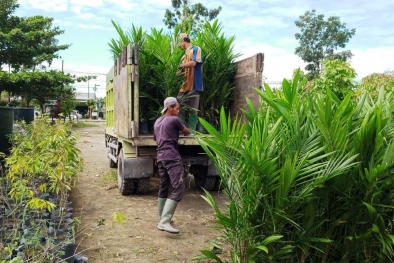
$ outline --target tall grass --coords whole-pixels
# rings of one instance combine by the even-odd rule
[[[391,262],[393,258],[393,229],[394,203],[392,187],[393,183],[394,139],[394,124],[392,120],[393,104],[393,95],[382,92],[378,100],[372,101],[366,95],[356,102],[349,95],[340,101],[329,89],[325,94],[316,92],[310,93],[304,90],[305,83],[298,72],[292,81],[283,80],[283,91],[274,91],[266,84],[265,92],[255,89],[263,100],[259,110],[248,100],[248,109],[244,111],[248,121],[242,124],[238,118],[232,123],[223,109],[221,113],[221,132],[216,131],[208,122],[200,120],[211,136],[199,135],[198,140],[217,167],[223,183],[224,191],[231,201],[225,210],[220,210],[211,195],[207,192],[204,197],[215,210],[217,228],[221,229],[232,247],[230,262]],[[202,250],[204,255],[195,259],[209,258],[222,261],[210,251]]]

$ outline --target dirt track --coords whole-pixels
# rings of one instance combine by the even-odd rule
[[[96,127],[79,128],[74,131],[79,135],[78,146],[81,151],[81,156],[84,160],[83,171],[79,175],[79,180],[76,186],[72,191],[70,196],[74,209],[74,215],[81,220],[81,224],[76,234],[77,253],[89,257],[89,263],[128,262],[192,262],[191,258],[201,254],[198,250],[209,249],[210,241],[221,242],[220,233],[212,228],[213,210],[201,197],[203,193],[194,186],[193,181],[187,184],[187,191],[184,198],[179,204],[174,217],[174,226],[182,232],[178,236],[160,231],[156,229],[158,219],[157,204],[158,178],[152,178],[149,193],[144,195],[123,196],[119,194],[115,180],[108,181],[109,175],[117,170],[109,168],[104,141],[104,122],[99,122]],[[122,225],[112,221],[112,215],[117,212],[121,213],[127,218]],[[224,194],[215,192],[213,194],[220,206],[224,206],[227,199]]]

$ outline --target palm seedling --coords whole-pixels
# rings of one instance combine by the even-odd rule
[[[368,101],[366,95],[355,104],[349,95],[341,101],[329,90],[323,93],[305,91],[300,85],[305,85],[298,72],[292,81],[283,80],[282,91],[274,91],[266,84],[264,92],[256,89],[262,99],[261,108],[257,109],[248,101],[248,111],[244,111],[247,121],[242,124],[237,117],[233,124],[222,109],[220,133],[204,120],[200,120],[211,136],[199,135],[198,139],[207,153],[215,163],[230,203],[223,211],[218,208],[212,196],[207,192],[204,198],[214,208],[216,227],[223,231],[231,247],[231,262],[389,262],[393,257],[392,246],[393,242],[392,227],[393,208],[392,183],[393,147],[392,98],[386,94],[381,95],[389,100]],[[203,250],[203,256],[197,258],[208,258],[223,261],[210,251]]]

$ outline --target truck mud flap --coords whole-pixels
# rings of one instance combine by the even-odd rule
[[[124,169],[123,171],[125,180],[126,179],[131,179],[146,178],[153,177],[153,159],[151,158],[139,158],[133,159],[129,158],[131,159],[124,159]]]

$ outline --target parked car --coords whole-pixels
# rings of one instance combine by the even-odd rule
[[[82,119],[82,117],[83,117],[81,113],[80,114],[78,110],[74,110],[72,114],[74,114],[78,119]]]

